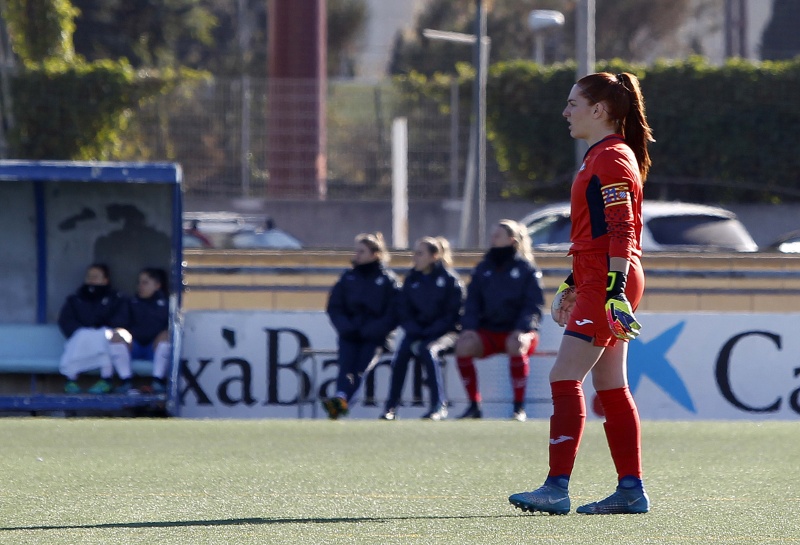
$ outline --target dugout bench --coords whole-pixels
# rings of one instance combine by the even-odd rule
[[[177,366],[181,345],[180,327],[182,238],[181,168],[173,163],[135,163],[44,161],[0,161],[0,201],[5,204],[0,220],[0,253],[3,257],[4,278],[0,290],[0,412],[114,413],[137,409],[177,415]],[[110,267],[113,287],[129,295],[135,291],[138,271],[145,267],[160,267],[168,272],[170,284],[170,338],[173,346],[171,371],[167,394],[114,395],[68,394],[63,392],[64,378],[59,375],[58,367],[65,340],[56,323],[59,311],[66,298],[80,286],[87,266],[96,262],[106,263]],[[133,361],[134,376],[150,376],[152,362]]]

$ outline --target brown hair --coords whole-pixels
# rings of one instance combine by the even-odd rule
[[[652,135],[652,130],[647,123],[644,100],[637,77],[630,73],[613,74],[604,72],[587,75],[576,82],[582,93],[592,105],[602,102],[606,107],[608,113],[615,125],[615,130],[621,134],[626,142],[631,148],[638,162],[642,183],[646,180],[651,164],[649,153],[647,147],[649,142],[655,142]]]
[[[371,250],[382,263],[388,263],[390,259],[390,255],[387,249],[383,236],[381,232],[374,233],[361,233],[355,237],[355,242],[358,244],[362,244]]]
[[[419,239],[418,243],[424,244],[428,249],[428,251],[446,266],[452,266],[452,253],[449,241],[445,238],[440,236],[436,237],[427,236]]]
[[[518,253],[525,259],[531,263],[535,263],[532,247],[531,240],[526,227],[522,224],[516,221],[508,219],[502,219],[497,224],[504,229],[510,237],[515,240],[514,246]]]
[[[164,293],[168,295],[169,291],[168,276],[165,270],[161,268],[151,267],[144,267],[140,272],[140,274],[144,274],[153,280],[160,284],[160,288]]]

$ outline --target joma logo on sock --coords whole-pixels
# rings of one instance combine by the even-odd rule
[[[574,440],[574,438],[570,436],[562,435],[560,437],[556,438],[552,438],[549,440],[550,444],[554,445],[565,442],[570,440]]]

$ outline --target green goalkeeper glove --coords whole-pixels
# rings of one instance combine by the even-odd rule
[[[610,271],[608,274],[608,284],[606,290],[606,302],[605,306],[608,323],[613,334],[620,340],[632,340],[638,336],[642,325],[636,321],[632,307],[624,292],[626,281],[626,274],[620,271]]]

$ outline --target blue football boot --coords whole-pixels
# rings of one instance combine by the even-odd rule
[[[576,513],[587,514],[639,514],[648,512],[650,509],[650,500],[641,483],[641,480],[635,477],[624,477],[614,493],[602,500],[581,506],[576,509]]]
[[[568,480],[564,478],[552,477],[548,477],[543,485],[534,491],[514,494],[509,497],[509,502],[516,507],[524,511],[531,512],[540,512],[559,515],[567,514],[570,509],[570,499],[568,493]]]

